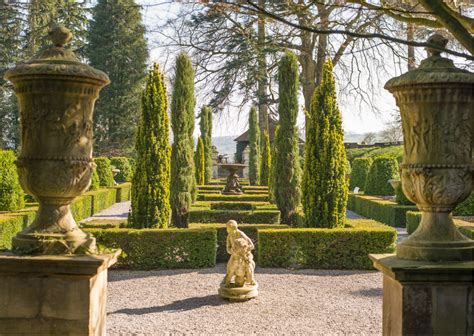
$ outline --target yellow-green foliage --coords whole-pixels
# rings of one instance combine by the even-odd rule
[[[370,220],[349,220],[346,227],[330,229],[313,228],[272,230],[258,230],[258,255],[259,265],[263,267],[282,267],[328,269],[372,269],[372,264],[368,257],[368,253],[393,253],[397,234],[395,229]]]
[[[239,223],[257,224],[259,223],[276,224],[280,223],[280,212],[277,210],[256,210],[252,211],[244,210],[214,210],[204,209],[193,209],[190,211],[189,220],[194,223],[207,223],[226,222],[231,219],[235,220]]]
[[[368,174],[369,174],[371,163],[372,165],[372,158],[357,158],[353,160],[351,169],[350,180],[350,190],[352,190],[356,187],[360,187],[360,190],[364,190]]]
[[[469,197],[457,206],[453,212],[453,215],[458,216],[474,216],[474,193],[471,193]]]
[[[386,156],[395,157],[400,164],[403,158],[403,152],[404,154],[403,146],[389,146],[387,147],[377,147],[357,148],[347,149],[347,155],[349,162],[353,162],[354,159],[359,158],[373,158],[381,156]]]
[[[398,163],[396,159],[392,157],[378,157],[374,159],[374,160],[370,168],[369,174],[368,174],[364,190],[366,195],[377,195],[390,196],[396,194],[388,180],[398,178]]]
[[[211,108],[207,106],[203,106],[201,110],[200,121],[200,128],[204,149],[204,155],[205,177],[205,182],[206,184],[210,182],[212,178],[212,112]]]
[[[406,214],[406,221],[407,225],[406,226],[408,234],[412,234],[418,227],[421,221],[422,216],[421,212],[415,211],[407,211]],[[454,218],[454,223],[462,234],[471,239],[474,239],[474,223],[465,221],[461,218]]]
[[[0,211],[9,211],[19,209],[24,206],[24,193],[20,185],[16,167],[14,163],[16,159],[15,155],[12,151],[6,150],[0,150]]]
[[[409,200],[404,193],[403,190],[401,183],[400,183],[396,189],[395,191],[396,201],[398,204],[403,205],[414,205],[414,203]]]
[[[97,169],[94,169],[93,172],[91,179],[91,184],[89,188],[89,191],[94,191],[99,189],[100,187],[100,180],[99,176],[97,172]]]
[[[106,187],[109,186],[113,186],[115,183],[113,175],[111,163],[109,159],[105,157],[95,157],[94,161],[97,167],[96,168],[97,173],[99,177],[99,182],[100,186]]]
[[[251,185],[258,185],[260,182],[260,135],[260,131],[258,121],[257,112],[255,106],[252,106],[250,110],[249,117],[249,150],[250,150],[248,163],[249,167],[249,180]]]
[[[272,161],[271,156],[270,141],[268,132],[265,129],[263,137],[262,152],[260,166],[260,185],[263,186],[268,186],[270,182],[271,167]]]
[[[205,165],[204,146],[202,136],[200,136],[199,138],[198,136],[198,141],[196,146],[195,159],[195,169],[196,181],[197,185],[204,185],[205,181]]]
[[[131,205],[132,209],[129,218],[129,226],[136,228],[149,228],[153,227],[166,228],[170,221],[170,164],[171,150],[169,142],[169,124],[167,95],[164,77],[157,64],[154,64],[147,77],[146,86],[142,98],[142,113],[137,133],[136,148],[137,157],[132,184],[132,200]]]
[[[298,70],[298,63],[296,55],[288,51],[280,62],[279,69],[279,125],[276,131],[275,139],[273,145],[272,167],[273,171],[271,175],[272,180],[271,187],[273,198],[281,213],[281,219],[282,223],[289,224],[293,215],[300,203],[301,195],[301,172],[298,142],[299,138],[296,123],[298,112],[298,91],[299,85]]]
[[[119,170],[119,171],[115,177],[116,182],[121,183],[127,182],[131,182],[133,175],[132,167],[128,158],[126,157],[112,157],[110,159],[112,166]]]
[[[346,207],[348,191],[348,186],[346,178],[346,171],[347,167],[345,151],[343,143],[342,119],[337,102],[335,82],[332,71],[333,67],[331,61],[327,61],[324,66],[322,80],[312,96],[306,133],[305,158],[305,163],[303,179],[303,195],[302,202],[307,227],[314,226],[332,228],[344,226],[346,215]]]
[[[190,206],[196,198],[197,192],[193,154],[194,109],[195,105],[194,88],[194,72],[190,58],[186,54],[182,53],[176,58],[176,72],[172,96],[171,115],[171,121],[173,133],[173,139],[171,161],[171,184],[170,197],[172,213],[172,223],[175,227],[184,228],[188,226],[188,215]]]

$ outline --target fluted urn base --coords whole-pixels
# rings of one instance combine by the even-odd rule
[[[421,222],[416,231],[409,237],[397,245],[396,255],[401,259],[414,260],[437,261],[472,261],[474,254],[474,241],[461,234],[454,224],[451,213],[441,212],[423,212]]]

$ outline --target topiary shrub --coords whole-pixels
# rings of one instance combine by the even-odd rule
[[[263,140],[261,156],[260,169],[260,185],[263,186],[269,186],[271,170],[271,153],[269,135],[267,131],[265,129],[263,136]]]
[[[364,190],[368,174],[369,174],[371,163],[372,165],[372,158],[355,158],[352,163],[352,169],[350,177],[350,187],[349,185],[350,190],[354,190],[355,187],[359,187],[361,191]]]
[[[249,117],[249,149],[250,149],[248,166],[249,164],[249,177],[250,185],[259,185],[260,181],[260,132],[258,121],[257,112],[255,106],[252,106],[250,110]]]
[[[97,166],[96,169],[99,179],[100,186],[113,186],[115,183],[113,175],[111,163],[109,159],[105,157],[98,157],[93,159]]]
[[[94,191],[99,189],[100,187],[100,179],[96,168],[95,170],[94,168],[93,173],[91,179],[91,184],[89,188],[89,191]]]
[[[212,167],[213,163],[212,156],[212,112],[211,108],[207,106],[203,106],[201,110],[200,121],[200,130],[203,143],[204,151],[204,161],[205,171],[204,175],[206,184],[210,182],[212,178]]]
[[[195,169],[196,183],[199,187],[199,185],[204,185],[205,181],[205,159],[204,146],[202,138],[202,136],[200,136],[197,143],[196,148],[194,162],[195,160]]]
[[[115,177],[115,181],[119,183],[130,182],[131,182],[133,174],[132,169],[132,167],[128,158],[126,157],[113,157],[109,160],[111,161],[111,165],[113,166],[120,171]]]
[[[404,193],[402,188],[402,184],[400,182],[395,191],[396,201],[398,204],[403,205],[414,205],[414,203],[409,200]]]
[[[455,216],[474,216],[474,193],[471,193],[469,197],[457,206],[453,212],[454,217]]]
[[[371,166],[366,182],[364,192],[368,195],[372,195],[389,196],[394,195],[394,191],[388,180],[393,179],[398,177],[398,163],[395,157],[376,157]]]
[[[5,150],[0,150],[0,211],[10,211],[19,209],[24,207],[24,193],[20,185],[16,167],[14,163],[16,159],[15,155],[13,151]]]

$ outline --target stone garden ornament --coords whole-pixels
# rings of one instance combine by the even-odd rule
[[[258,295],[258,286],[254,278],[255,263],[253,259],[252,251],[254,247],[252,240],[243,232],[239,230],[236,220],[231,220],[226,223],[227,233],[226,249],[230,256],[227,266],[226,275],[219,289],[219,295],[224,298],[234,301],[245,301],[253,298]]]

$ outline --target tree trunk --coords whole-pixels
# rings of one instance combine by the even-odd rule
[[[268,131],[268,113],[267,96],[268,90],[267,67],[265,51],[265,16],[262,14],[258,14],[258,38],[257,42],[258,46],[258,88],[257,90],[259,125],[261,137],[264,133],[264,129]],[[259,0],[258,4],[261,8],[265,8],[265,0]]]
[[[407,65],[409,71],[414,70],[416,67],[416,63],[414,46],[409,45],[407,50],[408,54]],[[407,40],[410,41],[414,41],[414,36],[415,28],[413,24],[409,23],[407,25]]]
[[[171,221],[176,228],[188,228],[188,220],[189,212],[184,213],[179,213],[176,209],[172,209],[172,221]]]

